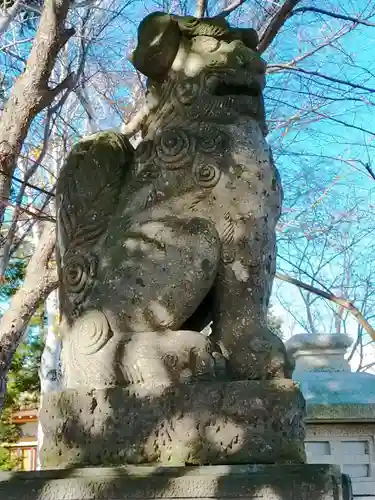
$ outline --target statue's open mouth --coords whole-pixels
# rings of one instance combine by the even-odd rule
[[[206,81],[207,88],[212,95],[219,97],[238,97],[242,96],[246,97],[257,98],[261,97],[262,91],[262,75],[257,76],[249,75],[248,74],[236,71],[236,72],[227,71],[222,73],[211,74]]]
[[[261,93],[260,86],[255,83],[255,82],[250,85],[235,84],[231,84],[223,81],[217,83],[217,86],[213,90],[213,95],[220,96],[237,96],[242,95],[254,97],[259,97]]]

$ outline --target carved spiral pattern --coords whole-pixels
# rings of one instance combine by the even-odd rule
[[[212,188],[218,183],[221,176],[221,172],[216,166],[208,164],[199,164],[193,167],[193,174],[194,178],[198,185],[205,188]]]
[[[160,162],[170,168],[180,168],[185,165],[186,161],[190,159],[192,148],[193,150],[193,139],[184,131],[180,129],[168,129],[160,135],[158,143],[156,147],[157,157]]]
[[[191,104],[198,95],[199,91],[199,84],[189,81],[185,81],[176,85],[175,92],[176,99],[183,105],[187,105]]]
[[[61,354],[62,372],[62,376],[64,380],[64,385],[69,388],[81,387],[83,386],[95,388],[100,388],[114,385],[116,377],[112,363],[108,362],[107,355],[101,356],[101,350],[113,336],[105,316],[100,310],[90,310],[75,321],[72,327],[67,329],[63,339],[63,346]]]
[[[88,312],[77,320],[74,326],[74,337],[72,340],[72,348],[76,355],[75,357],[78,358],[82,355],[92,355],[101,350],[111,337],[112,334],[109,328],[108,322],[104,314],[100,311],[95,311],[93,310]]]
[[[202,152],[207,153],[216,153],[221,155],[229,151],[230,145],[230,140],[228,136],[222,131],[216,127],[210,126],[204,126],[200,132],[200,136],[198,142],[198,147]]]
[[[81,255],[74,255],[65,259],[64,260],[64,266],[63,279],[67,292],[79,294],[84,290],[90,277],[93,277],[96,273],[96,259],[93,257],[87,258]]]

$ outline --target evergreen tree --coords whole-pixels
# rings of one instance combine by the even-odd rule
[[[24,260],[20,259],[13,259],[10,263],[5,272],[4,276],[2,277],[0,291],[0,302],[7,302],[16,292],[22,285],[25,274],[26,265]]]
[[[40,386],[38,370],[44,345],[43,338],[44,310],[42,306],[34,316],[25,335],[24,341],[20,345],[13,357],[10,371],[6,397],[3,411],[0,417],[0,443],[13,443],[19,440],[19,427],[11,422],[11,416],[13,412],[22,409],[38,407],[40,391]],[[22,284],[25,270],[24,260],[18,259],[13,261],[6,271],[0,292],[0,302],[6,303]],[[17,465],[18,461],[10,456],[9,450],[0,446],[0,470],[13,470]]]

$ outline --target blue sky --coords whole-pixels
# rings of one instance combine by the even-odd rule
[[[355,264],[356,272],[365,274],[367,263],[365,258],[372,254],[373,227],[372,223],[375,181],[367,176],[363,166],[354,162],[350,165],[340,160],[359,160],[373,164],[374,154],[373,116],[375,100],[373,94],[358,91],[355,97],[359,99],[365,97],[364,102],[354,101],[337,101],[322,109],[323,113],[336,120],[367,129],[367,132],[345,126],[328,118],[311,123],[301,128],[299,124],[291,128],[282,139],[282,146],[279,148],[280,134],[270,138],[276,149],[281,149],[277,161],[284,183],[285,196],[284,209],[294,209],[284,215],[284,223],[293,220],[301,208],[307,210],[296,225],[291,224],[284,232],[294,232],[294,237],[303,233],[304,227],[318,223],[323,227],[330,215],[339,216],[351,207],[356,206],[355,214],[340,225],[341,231],[353,235],[368,228],[372,233],[362,239]],[[328,47],[301,64],[303,68],[370,87],[375,87],[375,75],[371,72],[374,61],[373,50],[375,39],[375,28],[361,26],[341,39],[337,48]],[[290,285],[282,285],[282,295],[288,298],[299,318],[306,322],[304,306],[298,290]],[[296,33],[292,30],[278,40],[284,60],[290,60],[294,47],[293,42]],[[293,89],[303,90],[303,83],[292,77],[282,99],[296,107]],[[319,93],[322,88],[328,95],[332,93],[324,80],[314,77],[314,90]],[[329,268],[331,276],[342,274],[342,258],[338,258]],[[277,311],[287,322],[286,330],[291,330],[291,323],[297,323],[278,306]],[[280,257],[290,257],[290,248],[282,242],[279,246]],[[347,87],[339,84],[340,91],[335,97],[347,98]],[[327,257],[336,251],[334,240],[331,247],[323,247]],[[296,194],[311,185],[315,187],[302,196]],[[302,237],[297,249],[304,251],[306,241]],[[323,301],[319,299],[315,306],[324,311]],[[323,315],[327,326],[331,319],[327,311]],[[283,268],[293,272],[293,267],[283,263]],[[368,2],[357,1],[358,10]],[[354,332],[357,324],[351,323],[350,329]],[[297,324],[294,333],[303,328]],[[312,208],[319,198],[318,206]],[[330,190],[323,194],[328,185]],[[323,2],[318,2],[318,6],[323,6]],[[344,8],[346,2],[340,2]],[[271,78],[268,84],[274,84]],[[320,258],[316,255],[316,264]]]

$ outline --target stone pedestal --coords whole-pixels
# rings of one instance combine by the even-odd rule
[[[275,379],[268,381],[207,382],[178,385],[168,388],[160,395],[133,393],[124,388],[113,388],[98,390],[68,390],[58,393],[49,393],[44,396],[40,417],[44,432],[44,439],[40,457],[43,469],[57,469],[75,466],[93,466],[135,464],[190,465],[301,463],[305,461],[303,420],[305,403],[297,384],[290,380]]]
[[[165,499],[197,499],[206,500],[210,499],[279,500],[351,500],[350,484],[347,478],[342,476],[337,467],[328,465],[272,465],[268,466],[214,466],[192,467],[160,467],[132,466],[113,468],[96,468],[44,471],[33,473],[0,473],[0,498],[10,500],[86,500]]]

